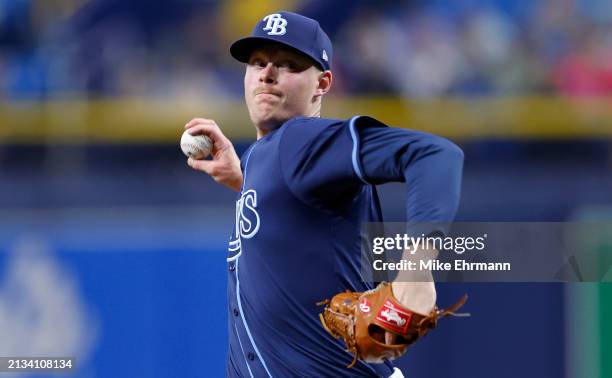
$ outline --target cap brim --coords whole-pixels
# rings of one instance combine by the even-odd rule
[[[320,63],[315,60],[307,53],[292,46],[272,38],[260,37],[246,37],[234,42],[230,47],[230,54],[237,60],[244,63],[248,63],[251,53],[257,48],[265,44],[270,43],[277,44],[301,54],[312,60],[313,64],[324,70]]]

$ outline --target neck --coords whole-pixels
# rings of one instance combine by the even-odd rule
[[[262,138],[268,134],[270,130],[267,130],[257,129],[257,140],[261,139]]]
[[[291,118],[288,119],[283,121],[276,125],[278,127],[266,127],[269,125],[255,125],[257,132],[257,140],[261,139],[267,135],[273,130],[280,126],[285,122]],[[313,109],[313,111],[309,113],[301,115],[297,115],[295,116],[312,117],[320,118],[320,106],[319,108]]]

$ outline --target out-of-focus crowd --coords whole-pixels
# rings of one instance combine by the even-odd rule
[[[335,94],[391,94],[414,98],[426,98],[454,95],[477,95],[481,96],[551,94],[578,96],[599,96],[612,94],[612,8],[608,0],[486,0],[340,1],[291,1],[294,9],[316,18],[329,33],[334,43]],[[34,100],[131,96],[166,98],[201,97],[232,98],[241,96],[242,66],[229,58],[228,47],[240,17],[231,18],[221,0],[0,0],[0,99],[25,99]]]

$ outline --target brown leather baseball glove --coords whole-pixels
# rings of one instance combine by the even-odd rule
[[[330,300],[325,300],[316,304],[325,306],[323,313],[319,315],[323,327],[334,337],[343,339],[349,352],[353,354],[354,358],[348,368],[353,367],[358,359],[373,363],[381,363],[385,359],[392,360],[404,355],[409,345],[415,342],[436,326],[438,319],[450,315],[469,315],[467,314],[454,314],[467,300],[466,294],[457,303],[445,310],[440,310],[436,307],[427,316],[413,312],[401,305],[394,297],[390,283],[383,282],[375,289],[362,293],[348,292],[337,294]],[[385,343],[385,335],[386,331],[396,335],[394,343],[390,344]]]

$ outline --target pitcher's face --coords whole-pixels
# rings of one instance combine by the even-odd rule
[[[277,45],[267,45],[253,51],[247,64],[244,82],[245,90],[245,98],[251,120],[259,130],[270,130],[280,126],[286,121],[296,116],[313,116],[313,106],[316,101],[319,85],[319,79],[322,73],[309,58],[290,49]]]

